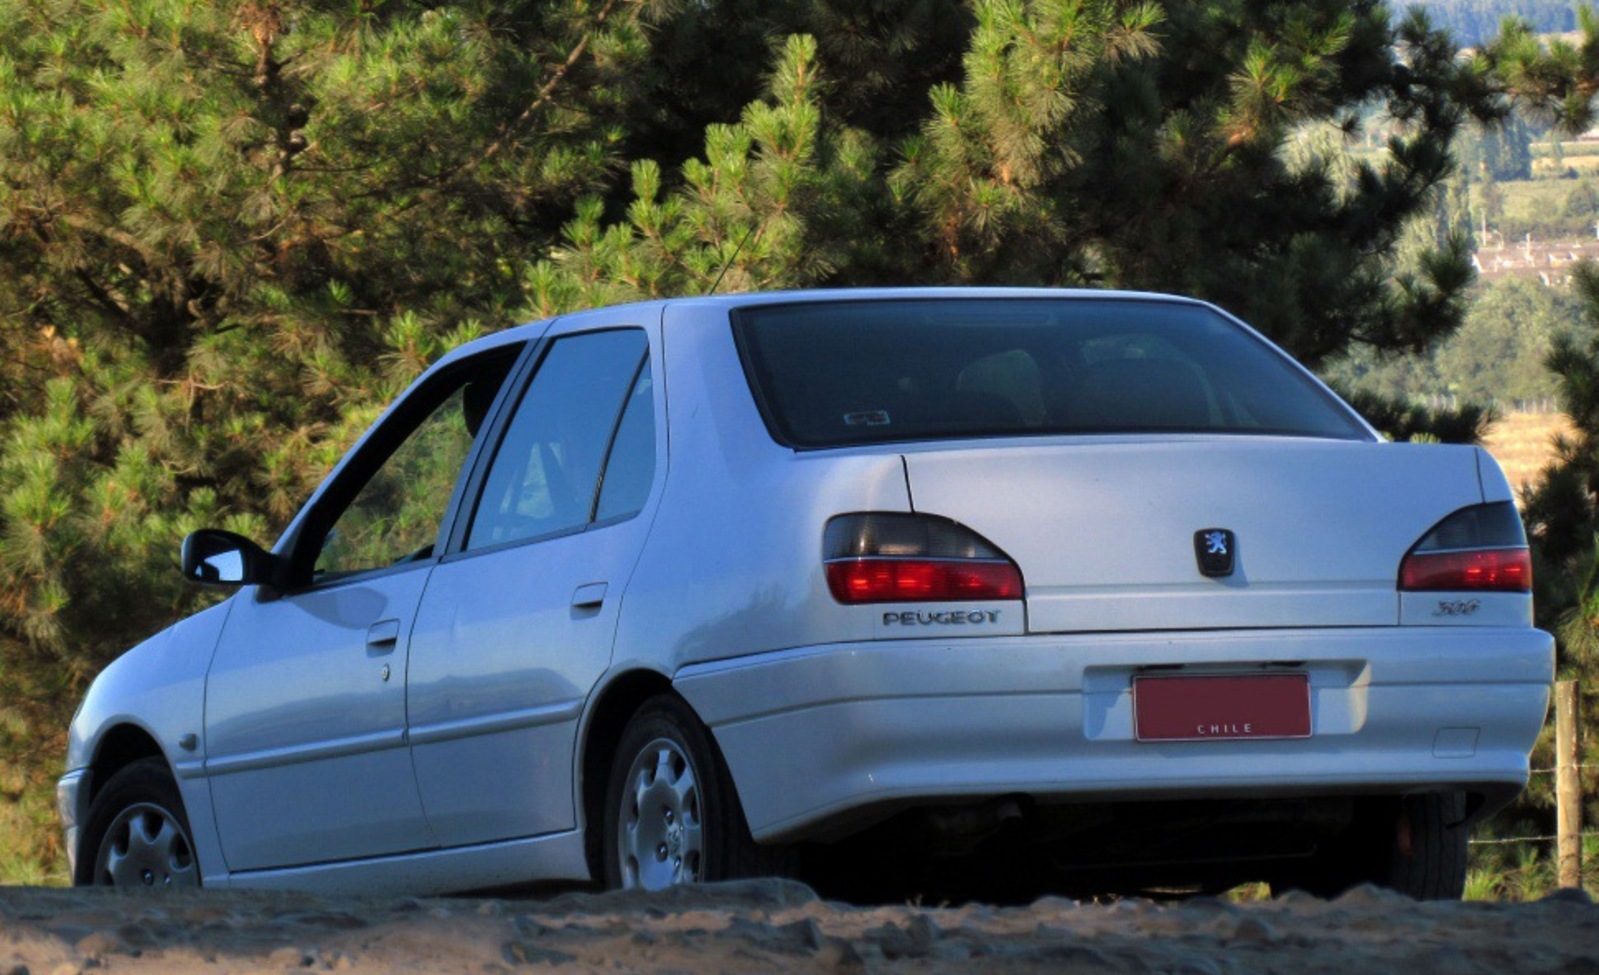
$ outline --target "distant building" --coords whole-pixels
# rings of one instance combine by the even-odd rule
[[[1492,281],[1513,277],[1536,279],[1547,286],[1568,286],[1571,281],[1571,266],[1582,260],[1599,260],[1599,239],[1586,240],[1538,241],[1528,238],[1516,243],[1503,243],[1497,235],[1491,235],[1489,244],[1481,247],[1472,255],[1471,262],[1481,281]]]

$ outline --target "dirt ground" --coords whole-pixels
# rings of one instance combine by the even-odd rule
[[[661,894],[569,894],[545,900],[463,899],[341,899],[310,895],[213,891],[138,896],[101,890],[0,887],[0,975],[79,975],[83,973],[466,973],[537,971],[628,973],[1024,973],[1217,975],[1350,973],[1424,975],[1528,973],[1599,975],[1599,907],[1583,892],[1565,892],[1536,903],[1418,903],[1368,886],[1330,902],[1296,894],[1271,901],[1241,905],[1206,897],[1168,904],[1136,899],[1096,905],[1049,898],[1023,908],[897,906],[862,908],[821,901],[803,884],[773,880],[677,889]]]

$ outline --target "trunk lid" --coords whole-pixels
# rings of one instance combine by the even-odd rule
[[[1398,568],[1408,549],[1445,515],[1482,500],[1476,447],[1265,437],[1103,437],[1037,443],[908,450],[904,456],[914,508],[967,524],[1018,561],[1025,582],[1028,631],[1047,632],[1279,627],[1384,626],[1399,623]],[[1221,578],[1201,575],[1195,535],[1211,528],[1234,532],[1234,572]]]

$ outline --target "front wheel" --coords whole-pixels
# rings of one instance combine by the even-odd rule
[[[606,793],[604,823],[604,863],[606,884],[609,888],[658,890],[678,884],[731,879],[761,875],[770,856],[753,842],[730,778],[707,732],[687,705],[672,695],[660,695],[646,702],[629,722],[619,742]]]
[[[156,757],[133,762],[112,776],[92,802],[86,818],[75,883],[133,889],[199,888],[200,874],[182,801],[175,783],[164,762]]]

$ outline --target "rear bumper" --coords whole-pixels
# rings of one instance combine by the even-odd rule
[[[1065,635],[942,641],[887,641],[781,651],[684,668],[675,684],[709,726],[726,758],[756,839],[777,841],[819,837],[901,806],[1024,794],[1044,803],[1205,798],[1385,794],[1457,789],[1483,797],[1479,815],[1509,801],[1526,785],[1529,753],[1545,718],[1554,663],[1553,637],[1529,628],[1406,627]],[[1296,740],[1138,742],[1133,737],[1132,677],[1146,668],[1175,668],[1187,673],[1294,671],[1310,675],[1312,738]]]

